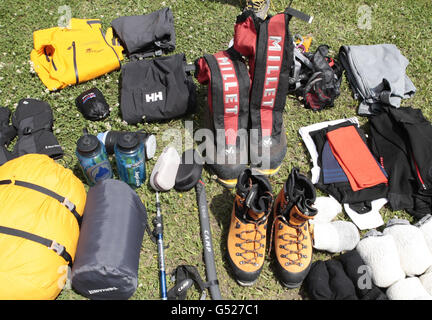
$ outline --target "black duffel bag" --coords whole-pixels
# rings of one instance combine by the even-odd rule
[[[196,88],[192,76],[188,70],[189,66],[186,61],[185,55],[182,53],[169,56],[159,57],[153,59],[132,61],[122,67],[121,94],[120,108],[123,120],[130,124],[136,124],[142,122],[164,121],[183,116],[195,112],[196,100]]]

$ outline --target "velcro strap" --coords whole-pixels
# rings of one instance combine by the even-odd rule
[[[43,130],[51,130],[53,123],[53,118],[51,110],[46,110],[41,112],[24,118],[20,120],[18,126],[17,131],[18,135],[27,135]]]
[[[30,189],[37,191],[48,196],[57,200],[60,204],[64,206],[73,214],[77,221],[80,227],[82,221],[82,217],[78,213],[76,210],[76,206],[68,199],[48,189],[38,185],[23,181],[17,180],[14,181],[10,180],[1,180],[0,185],[5,185],[12,184]]]
[[[209,288],[216,285],[218,286],[219,285],[219,281],[217,279],[215,280],[208,281],[205,283],[205,287],[208,288]]]
[[[3,226],[0,226],[0,233],[4,234],[18,237],[26,239],[43,245],[57,253],[60,256],[70,265],[72,265],[72,258],[63,245],[60,244],[53,240],[48,239],[28,232],[17,229],[7,227]]]
[[[289,7],[285,9],[285,13],[293,17],[295,17],[304,21],[308,23],[312,23],[313,19],[313,16],[310,16],[302,12],[297,10],[290,7]]]
[[[201,293],[200,300],[204,300],[206,296],[206,292],[205,290],[208,286],[203,281],[196,267],[188,265],[182,265],[177,267],[175,271],[173,272],[172,277],[175,281],[176,285],[167,292],[168,300],[185,300],[186,298],[187,290],[194,284],[198,287]]]

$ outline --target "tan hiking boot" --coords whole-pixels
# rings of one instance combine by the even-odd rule
[[[267,227],[267,223],[271,210],[273,202],[271,186],[268,180],[265,176],[253,176],[250,169],[246,169],[239,175],[236,187],[236,196],[234,202],[228,236],[227,245],[229,262],[236,280],[241,286],[250,286],[255,283],[262,269],[266,251]]]
[[[291,288],[299,287],[307,275],[311,266],[313,246],[312,245],[312,235],[309,222],[317,213],[316,209],[312,207],[316,197],[315,187],[306,177],[298,172],[298,169],[294,168],[276,199],[273,211],[274,219],[272,227],[274,251],[276,257],[275,268],[277,276],[284,286]]]

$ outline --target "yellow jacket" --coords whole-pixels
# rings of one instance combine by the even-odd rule
[[[68,28],[56,27],[35,31],[33,34],[34,48],[31,53],[30,58],[34,65],[34,69],[42,81],[50,91],[61,89],[69,85],[76,84],[90,80],[117,69],[121,67],[122,54],[123,48],[113,36],[112,28],[109,28],[105,34],[101,28],[101,21],[98,19],[81,19],[71,18]]]

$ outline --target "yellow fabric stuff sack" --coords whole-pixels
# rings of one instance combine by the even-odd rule
[[[0,299],[15,300],[42,300],[55,299],[61,291],[65,284],[67,279],[68,262],[54,250],[40,243],[21,237],[3,233],[7,230],[11,229],[23,231],[55,242],[62,245],[73,261],[79,236],[79,228],[78,219],[67,207],[51,196],[22,185],[28,183],[45,188],[67,199],[74,204],[76,213],[81,217],[83,213],[86,200],[86,193],[83,183],[75,176],[71,170],[65,168],[46,155],[36,154],[28,154],[9,161],[0,167]]]
[[[123,48],[113,34],[112,28],[109,28],[105,34],[101,27],[101,21],[98,19],[81,19],[71,18],[68,28],[56,27],[46,29],[38,30],[33,33],[34,48],[31,52],[30,56],[35,71],[46,87],[51,91],[64,88],[65,86],[76,84],[90,80],[117,69],[121,67],[122,54]]]

